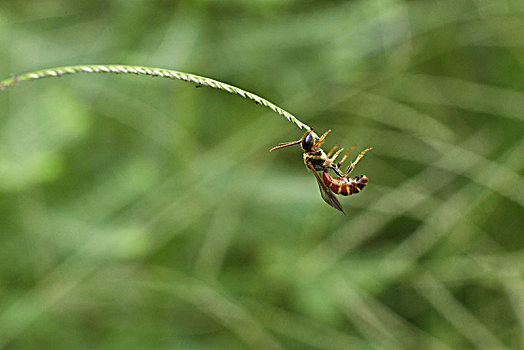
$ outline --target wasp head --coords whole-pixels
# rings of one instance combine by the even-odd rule
[[[301,142],[301,146],[305,152],[309,152],[313,150],[314,145],[315,145],[319,138],[317,134],[310,130],[302,137]]]
[[[300,140],[282,143],[270,149],[270,153],[271,152],[276,149],[282,148],[298,144],[301,144],[302,149],[307,152],[312,151],[315,145],[319,138],[318,135],[311,130],[308,130]]]

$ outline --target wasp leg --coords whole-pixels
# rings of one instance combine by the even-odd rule
[[[339,147],[339,145],[335,145],[327,154],[326,156],[329,158],[331,154],[332,154],[335,149]]]
[[[342,148],[336,152],[333,156],[334,157],[329,158],[330,162],[332,162],[332,164],[337,157],[344,149],[345,148]]]
[[[325,141],[325,137],[331,132],[331,129],[330,129],[324,133],[318,140],[312,148],[314,150],[318,149],[324,142]]]
[[[344,176],[336,164],[332,163],[330,163],[330,164],[326,166],[330,168],[340,177],[343,177]]]
[[[366,149],[359,154],[355,161],[351,163],[346,172],[344,176],[345,177],[349,176],[348,175],[354,168],[359,161],[364,155],[367,152],[372,149],[372,147],[367,149]]]
[[[344,161],[345,161],[349,154],[356,146],[357,145],[353,145],[344,155],[342,159],[337,163],[337,165],[339,168]]]
[[[342,148],[335,153],[330,159],[329,156],[338,145],[332,149],[326,156],[328,157],[323,163],[323,167],[329,168],[335,171],[336,174],[341,177],[343,176],[342,172],[340,170],[338,165],[333,162],[336,158],[344,149]]]

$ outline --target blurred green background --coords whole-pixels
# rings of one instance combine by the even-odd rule
[[[364,148],[374,147],[358,165],[354,174],[367,174],[370,183],[362,193],[340,200],[348,213],[347,217],[322,202],[313,175],[306,172],[299,147],[267,153],[277,143],[301,138],[303,131],[268,109],[224,92],[160,78],[85,74],[25,83],[0,93],[0,348],[105,349],[524,349],[524,3],[518,0],[426,1],[379,0],[343,1],[252,0],[152,1],[41,1],[1,0],[0,5],[0,77],[62,65],[123,63],[175,69],[215,78],[261,95],[292,113],[320,133],[333,128],[324,147],[358,145],[351,158]]]

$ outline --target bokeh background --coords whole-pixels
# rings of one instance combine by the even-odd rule
[[[174,69],[211,77],[259,94],[292,113],[320,133],[332,128],[325,147],[358,145],[352,156],[366,147],[374,147],[357,166],[354,174],[368,174],[369,186],[360,194],[340,199],[349,215],[345,216],[323,203],[313,176],[305,170],[299,147],[267,153],[277,143],[301,138],[303,131],[268,109],[227,93],[167,79],[129,76],[83,74],[25,83],[0,93],[0,348],[99,349],[524,349],[524,2],[516,0],[428,1],[379,0],[341,1],[254,0],[150,1],[30,1],[2,0],[0,4],[0,78],[44,68],[81,64],[133,64]]]

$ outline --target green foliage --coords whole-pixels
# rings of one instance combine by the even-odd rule
[[[349,216],[343,216],[322,202],[314,178],[305,170],[298,146],[270,154],[267,149],[283,141],[298,139],[303,132],[268,110],[227,94],[174,81],[112,74],[82,74],[30,82],[0,92],[0,323],[0,348],[30,348],[321,349],[519,349],[524,347],[524,179],[523,4],[517,0],[459,1],[218,1],[170,2],[154,1],[24,2],[7,0],[0,2],[0,77],[53,67],[115,62],[193,72],[233,84],[271,100],[322,132],[331,127],[326,146],[373,148],[354,170],[370,178],[363,193],[340,199]]]

